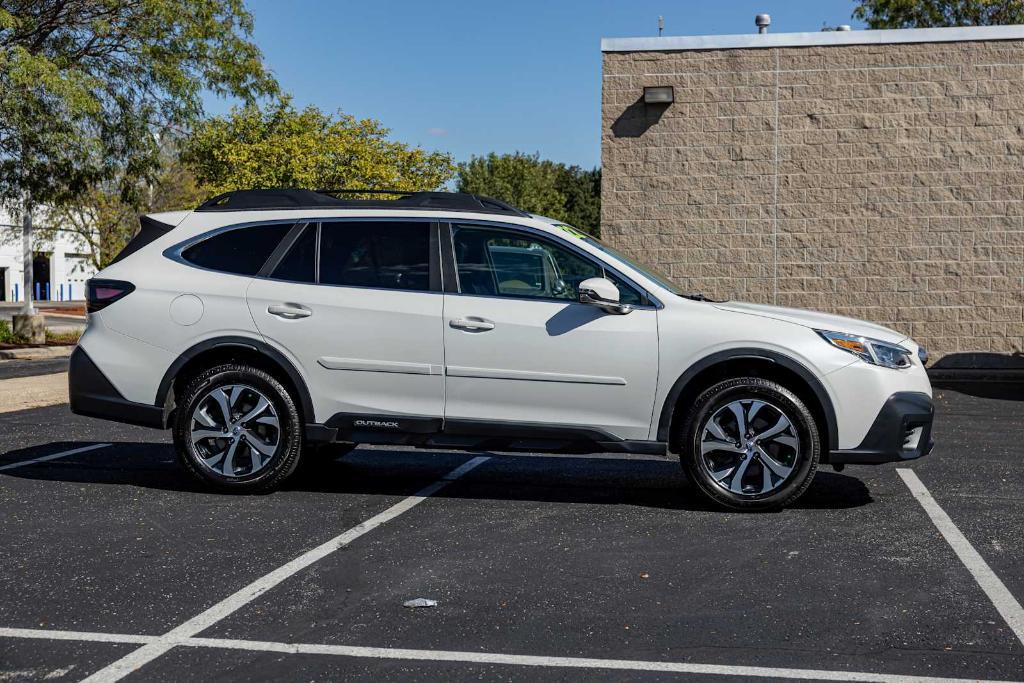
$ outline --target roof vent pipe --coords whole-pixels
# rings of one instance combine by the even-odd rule
[[[771,22],[771,18],[769,14],[758,14],[755,18],[755,23],[758,28],[758,32],[761,34],[767,33]]]

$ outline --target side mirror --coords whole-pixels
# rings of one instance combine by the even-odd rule
[[[631,305],[619,303],[620,294],[614,283],[604,277],[597,277],[584,280],[578,285],[579,301],[584,304],[594,305],[609,313],[622,315],[630,313],[633,309]]]

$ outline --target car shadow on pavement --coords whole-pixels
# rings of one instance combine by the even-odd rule
[[[964,394],[975,397],[1011,401],[1024,401],[1024,382],[1020,381],[980,380],[935,380],[932,388],[936,391],[944,390]]]
[[[683,475],[675,459],[660,460],[607,457],[488,454],[493,457],[486,468],[480,468],[434,495],[451,498],[591,504],[626,505],[672,510],[720,512],[702,499]],[[282,491],[395,496],[413,495],[474,455],[460,452],[358,449],[342,459],[306,462],[285,484]],[[205,489],[179,466],[172,447],[165,443],[117,443],[104,449],[1,471],[0,477],[87,484],[118,485],[206,495],[222,495]],[[874,503],[867,486],[856,477],[820,470],[808,490],[793,507],[797,509],[849,509]],[[10,451],[0,456],[0,466],[88,444],[62,442],[43,447]]]

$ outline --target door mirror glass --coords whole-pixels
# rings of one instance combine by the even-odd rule
[[[620,292],[614,283],[604,277],[595,277],[584,280],[578,286],[579,296],[579,301],[584,304],[594,305],[599,307],[607,312],[615,314],[626,314],[632,311],[632,306],[620,303]]]

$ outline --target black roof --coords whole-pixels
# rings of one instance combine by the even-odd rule
[[[524,216],[530,215],[500,200],[466,193],[438,192],[407,192],[387,190],[354,189],[332,190],[278,189],[254,189],[227,192],[203,202],[196,210],[201,212],[300,209],[397,209],[459,211]],[[360,198],[346,198],[355,194]]]

